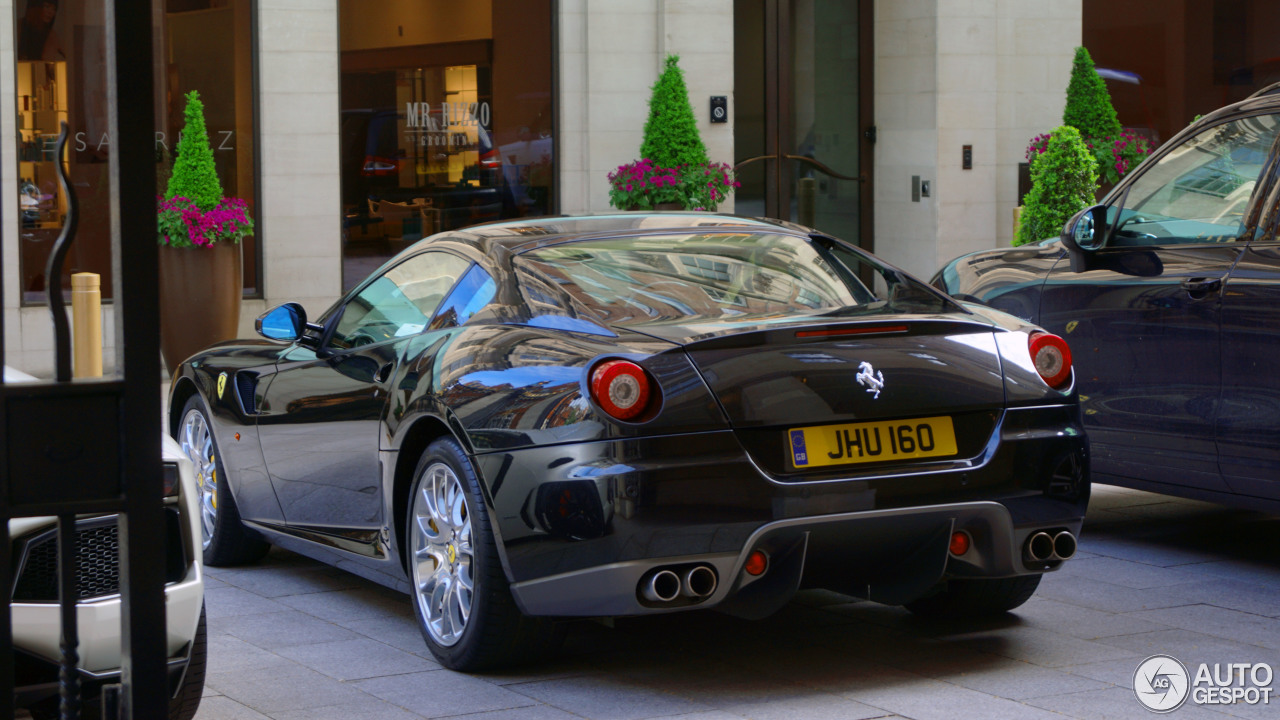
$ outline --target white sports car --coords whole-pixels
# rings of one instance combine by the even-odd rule
[[[189,720],[196,714],[204,686],[206,646],[199,498],[200,494],[192,465],[174,440],[164,436],[166,543],[166,609],[171,697],[169,719]],[[11,597],[16,704],[36,718],[57,717],[60,620],[56,567],[56,519],[51,517],[15,518],[9,522],[14,572]],[[77,522],[79,606],[77,611],[83,718],[97,717],[102,685],[119,682],[121,662],[121,602],[119,586],[117,527],[115,515],[82,516]],[[5,383],[36,379],[6,366]]]

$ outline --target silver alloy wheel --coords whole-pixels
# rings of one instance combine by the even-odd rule
[[[472,528],[465,490],[455,472],[446,464],[437,462],[430,465],[423,474],[413,501],[410,533],[411,569],[415,598],[432,639],[441,646],[452,646],[458,642],[466,628],[471,612],[474,592],[473,565],[474,554]]]
[[[192,409],[186,415],[183,420],[180,438],[181,449],[193,464],[200,495],[199,499],[202,529],[202,548],[207,549],[212,539],[217,514],[216,497],[218,479],[216,461],[211,433],[203,415],[198,409]]]

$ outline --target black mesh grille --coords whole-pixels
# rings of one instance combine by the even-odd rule
[[[77,523],[77,590],[80,599],[86,600],[119,593],[118,530],[115,517],[103,519],[97,518]],[[25,554],[25,560],[17,558],[21,571],[14,585],[13,602],[58,602],[57,531],[46,531],[28,537],[25,542],[15,543],[15,547]],[[181,525],[177,513],[171,510],[166,515],[166,582],[175,582],[183,578],[187,564],[181,535]]]
[[[81,598],[87,599],[114,594],[119,591],[118,559],[118,535],[117,526],[114,520],[106,524],[77,528],[78,571],[77,576],[78,593]],[[13,601],[56,601],[58,597],[57,566],[57,534],[51,532],[40,535],[27,543],[26,559],[14,591]]]

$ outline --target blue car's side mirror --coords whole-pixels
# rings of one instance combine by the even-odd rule
[[[1106,237],[1106,205],[1095,205],[1081,211],[1068,220],[1063,229],[1061,236],[1064,245],[1072,251],[1089,252],[1095,251],[1102,247]]]
[[[1106,205],[1094,205],[1079,212],[1065,223],[1060,237],[1063,244],[1070,252],[1072,272],[1083,272],[1091,268],[1090,255],[1104,246],[1108,232],[1106,224],[1107,210]]]
[[[296,341],[303,336],[307,323],[305,310],[297,303],[287,303],[275,307],[265,312],[255,320],[255,330],[264,337],[271,340],[290,342]]]

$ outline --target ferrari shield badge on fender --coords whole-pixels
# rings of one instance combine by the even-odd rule
[[[878,399],[880,393],[884,386],[884,380],[882,372],[875,371],[873,367],[869,362],[864,361],[860,363],[858,372],[856,378],[857,382],[867,388],[866,392],[870,393],[874,393],[874,398]]]
[[[217,397],[221,400],[223,396],[227,380],[227,373],[224,372],[219,375],[217,382]]]

